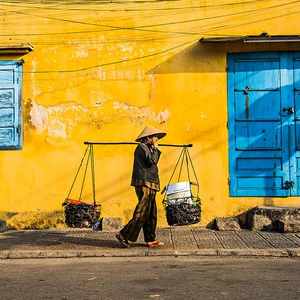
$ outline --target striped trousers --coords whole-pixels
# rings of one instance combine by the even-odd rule
[[[157,191],[144,186],[136,186],[135,189],[138,200],[139,201],[134,211],[132,219],[128,222],[120,232],[125,239],[132,242],[136,242],[141,229],[143,228],[144,238],[145,242],[152,242],[156,240],[157,213],[156,200],[156,193]]]

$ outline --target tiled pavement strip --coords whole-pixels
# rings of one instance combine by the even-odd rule
[[[119,256],[123,257],[144,256],[221,256],[264,257],[292,257],[300,258],[300,233],[287,233],[252,231],[248,230],[232,231],[217,231],[194,226],[184,226],[180,227],[157,228],[157,238],[165,243],[164,247],[154,248],[148,249],[143,241],[143,235],[141,233],[137,242],[131,245],[131,249],[121,249],[119,243],[115,237],[116,232],[106,232],[97,230],[87,229],[49,230],[24,230],[12,231],[10,230],[0,233],[0,258],[34,258],[67,257],[115,257]]]

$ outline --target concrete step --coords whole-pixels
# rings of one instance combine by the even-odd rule
[[[247,221],[249,229],[254,230],[278,231],[278,221],[289,221],[291,222],[296,221],[300,221],[300,207],[291,207],[269,206],[258,206],[248,211]]]
[[[230,231],[241,230],[240,224],[239,223],[239,219],[236,217],[230,218],[230,217],[228,218],[216,218],[215,221],[215,225],[217,230],[222,231]]]
[[[296,220],[279,220],[278,223],[278,231],[284,233],[296,233],[300,232],[300,221]]]

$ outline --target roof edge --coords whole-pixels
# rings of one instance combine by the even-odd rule
[[[16,44],[0,43],[0,54],[25,54],[30,52],[34,50],[34,48],[32,45],[28,44]]]
[[[263,34],[257,35],[234,36],[215,37],[209,38],[201,37],[200,42],[216,43],[216,42],[220,43],[220,42],[224,43],[225,42],[233,42],[254,43],[291,43],[300,42],[300,35],[269,35],[269,34],[264,32]]]

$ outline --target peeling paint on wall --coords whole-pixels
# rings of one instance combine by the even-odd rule
[[[124,44],[126,45],[121,44],[120,47],[122,52],[131,52],[134,48],[134,46],[132,45],[126,44],[128,45]]]
[[[31,97],[35,97],[42,92],[42,90],[37,88],[36,85],[36,81],[34,80],[35,72],[37,68],[37,64],[38,65],[36,61],[34,60],[33,59],[31,63],[32,67],[32,70],[30,76],[31,76],[30,87],[31,93]]]
[[[142,108],[141,108],[124,103],[116,101],[114,101],[114,103],[113,107],[115,111],[115,114],[119,116],[117,117],[123,119],[130,118],[131,121],[140,123],[139,122],[140,119],[152,119],[154,114],[148,107]]]
[[[166,123],[168,120],[170,114],[167,108],[165,111],[161,112],[160,111],[155,119],[157,123],[158,122],[159,124]]]
[[[33,101],[32,102],[32,107],[30,113],[31,121],[32,125],[36,128],[37,132],[40,133],[44,131],[47,127],[48,119],[48,117],[46,109],[42,106],[37,104]]]
[[[80,47],[78,50],[74,51],[73,57],[76,57],[85,58],[89,56],[88,50],[87,52],[84,47]]]
[[[57,138],[67,138],[67,134],[66,129],[67,129],[67,125],[62,122],[61,122],[57,120],[52,120],[49,122],[48,129],[49,136]]]
[[[139,107],[131,105],[118,101],[108,101],[99,103],[89,108],[84,107],[73,102],[60,103],[47,108],[38,104],[33,101],[30,113],[32,126],[36,128],[37,132],[41,133],[47,130],[48,136],[52,138],[57,138],[68,139],[72,137],[73,130],[77,124],[84,124],[101,130],[102,125],[128,119],[132,122],[139,123],[149,121],[155,121],[160,124],[167,122],[168,118],[170,114],[168,110],[162,111],[156,115],[149,107]]]

